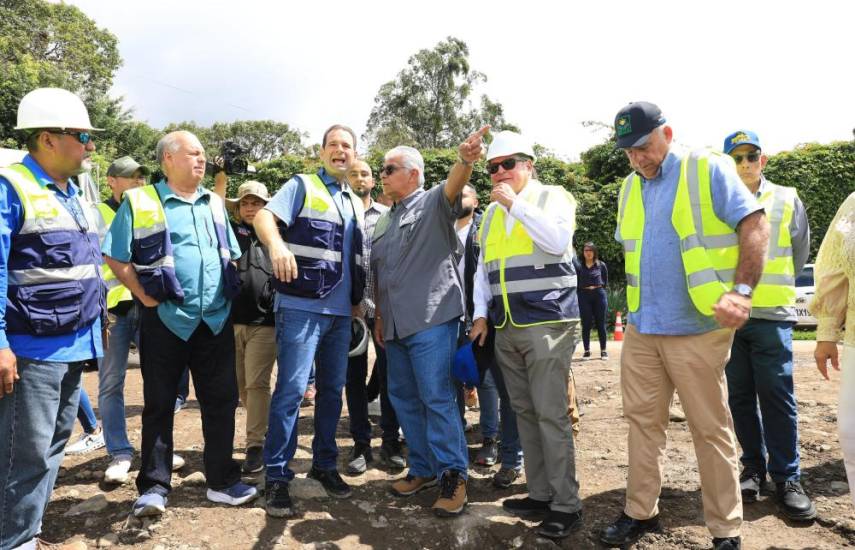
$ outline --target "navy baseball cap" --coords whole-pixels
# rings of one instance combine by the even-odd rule
[[[723,150],[725,154],[729,154],[736,147],[747,144],[755,146],[757,149],[761,149],[759,138],[755,132],[744,130],[739,130],[726,137],[724,141]]]
[[[660,108],[652,103],[642,101],[629,103],[616,114],[614,125],[618,148],[638,147],[644,145],[647,141],[651,132],[656,128],[664,124],[667,120],[663,117]]]

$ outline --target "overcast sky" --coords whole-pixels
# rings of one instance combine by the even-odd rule
[[[507,119],[519,126],[531,139],[572,160],[605,135],[581,125],[586,119],[611,123],[617,110],[629,101],[648,100],[661,106],[679,141],[689,145],[720,147],[725,135],[737,129],[757,130],[766,151],[776,152],[804,142],[851,139],[855,120],[853,89],[853,2],[610,1],[592,2],[470,2],[435,0],[423,2],[294,2],[163,0],[70,0],[98,23],[116,35],[124,64],[116,75],[113,93],[122,96],[137,118],[157,127],[188,119],[201,124],[242,119],[275,119],[310,133],[310,143],[319,142],[323,129],[334,122],[350,124],[361,136],[378,88],[405,67],[409,56],[452,35],[469,44],[471,67],[487,75],[488,82],[476,90],[503,104]]]

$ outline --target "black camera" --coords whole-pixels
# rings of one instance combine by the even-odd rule
[[[248,167],[248,163],[246,159],[246,152],[236,143],[231,141],[227,141],[222,144],[221,153],[222,161],[222,166],[219,166],[209,160],[206,164],[206,175],[212,176],[221,171],[229,175],[242,175],[247,173]]]

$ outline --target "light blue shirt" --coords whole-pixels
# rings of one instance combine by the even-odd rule
[[[7,265],[11,250],[11,240],[20,230],[24,217],[24,210],[20,199],[12,184],[0,176],[0,260],[3,264],[0,268],[0,327],[0,349],[10,348],[16,355],[26,358],[43,361],[66,362],[74,362],[87,360],[103,356],[100,317],[88,326],[71,333],[49,336],[37,336],[26,334],[7,334],[5,318],[8,283]],[[52,189],[61,204],[66,207],[82,227],[87,227],[87,222],[79,201],[79,189],[70,181],[64,194],[35,160],[30,155],[26,155],[22,162],[42,185]]]
[[[680,240],[671,220],[680,170],[681,158],[689,152],[672,147],[655,178],[648,180],[642,177],[641,191],[645,215],[640,271],[640,306],[637,312],[630,312],[628,321],[642,334],[687,335],[704,333],[721,327],[712,316],[706,316],[697,311],[690,299],[680,249]],[[716,156],[710,156],[709,162],[711,191],[714,211],[718,217],[733,229],[747,216],[762,209],[739,177],[732,162]],[[614,237],[621,243],[620,235],[617,230]]]
[[[161,181],[155,185],[163,203],[172,246],[176,274],[185,295],[182,305],[170,300],[160,303],[157,309],[159,317],[166,327],[186,342],[203,320],[214,334],[219,334],[226,322],[230,309],[230,301],[223,295],[223,275],[213,217],[209,204],[211,192],[200,186],[193,200],[186,199],[173,192],[165,182]],[[129,202],[125,199],[119,208],[102,245],[102,253],[126,264],[131,260],[133,228],[133,220]],[[226,224],[226,236],[232,259],[236,261],[241,255],[240,249],[230,224]],[[224,218],[229,217],[224,208]]]
[[[325,298],[319,299],[296,296],[277,292],[275,305],[276,309],[284,308],[330,315],[351,316],[351,250],[355,223],[355,215],[348,191],[343,191],[337,180],[321,168],[318,174],[326,186],[344,222],[344,230],[342,264],[342,277],[339,283]],[[284,184],[267,204],[265,208],[273,213],[277,218],[288,226],[292,225],[305,203],[305,189],[296,175]]]

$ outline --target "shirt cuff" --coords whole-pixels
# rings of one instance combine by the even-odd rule
[[[473,321],[479,318],[487,318],[487,308],[486,304],[481,305],[475,304],[472,317]]]
[[[838,325],[837,327],[838,321],[835,317],[827,317],[823,318],[817,318],[817,326],[816,341],[822,341],[839,342],[842,338],[842,331]]]

